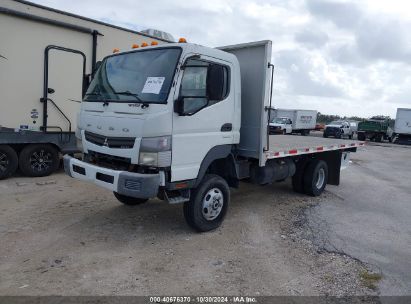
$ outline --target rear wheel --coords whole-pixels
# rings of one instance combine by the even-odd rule
[[[0,145],[0,180],[6,178],[10,176],[17,170],[18,164],[18,158],[17,154],[14,149],[7,145]]]
[[[312,160],[304,171],[304,176],[303,180],[304,186],[304,192],[309,195],[314,196],[319,196],[324,190],[328,181],[328,167],[325,161],[319,160]]]
[[[200,232],[204,232],[216,229],[220,226],[225,217],[230,199],[230,194],[229,187],[226,181],[218,175],[208,174],[204,178],[199,187],[193,190],[190,201],[184,203],[184,214],[187,224],[191,227]]]
[[[24,175],[32,177],[38,177],[45,176],[49,175],[58,169],[59,165],[59,155],[57,149],[51,145],[45,144],[30,144],[25,147],[21,152],[19,158],[19,166]]]
[[[120,194],[116,192],[113,192],[114,196],[118,199],[117,200],[126,205],[131,206],[140,205],[145,203],[149,200],[148,199],[136,198]]]

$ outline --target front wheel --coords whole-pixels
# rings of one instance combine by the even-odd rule
[[[226,214],[230,199],[230,194],[229,187],[226,181],[218,175],[208,174],[204,178],[200,185],[192,191],[192,195],[190,201],[184,203],[184,214],[187,224],[194,229],[200,232],[204,232],[216,229],[220,226]]]
[[[116,192],[113,192],[114,196],[118,199],[117,200],[126,205],[131,206],[140,205],[145,203],[149,200],[148,199],[136,198],[120,194]]]

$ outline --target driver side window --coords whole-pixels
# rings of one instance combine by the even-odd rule
[[[229,92],[229,69],[225,66],[196,59],[189,59],[185,64],[183,77],[181,82],[180,97],[184,97],[184,112],[194,114],[205,107],[210,106],[223,100],[226,98]],[[216,91],[212,89],[216,86],[221,88],[220,97],[214,98],[212,93]],[[209,72],[214,69],[218,67],[221,72],[220,77],[215,78],[215,74]]]
[[[197,111],[206,106],[208,101],[206,96],[207,78],[208,64],[202,65],[204,66],[198,65],[193,66],[188,65],[185,67],[184,74],[182,79],[180,95],[185,97],[184,112],[193,113]]]

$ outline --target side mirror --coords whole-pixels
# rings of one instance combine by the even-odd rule
[[[82,96],[84,96],[90,84],[90,75],[88,74],[83,76],[83,81]]]
[[[209,99],[215,101],[219,101],[223,100],[224,96],[224,81],[225,83],[224,74],[224,67],[220,65],[214,64],[213,64],[209,66],[207,76],[207,95]]]
[[[181,116],[188,116],[192,115],[196,113],[207,106],[208,104],[208,99],[204,97],[185,97],[183,96],[181,97],[175,101],[174,107],[174,111]]]
[[[97,70],[98,70],[102,63],[102,61],[97,61],[95,65],[94,69],[92,73],[94,75]]]

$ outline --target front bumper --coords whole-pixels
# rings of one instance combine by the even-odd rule
[[[157,196],[160,186],[164,185],[164,175],[160,173],[156,174],[143,174],[124,171],[119,171],[101,167],[90,164],[66,155],[64,157],[64,169],[67,175],[80,180],[92,182],[99,186],[120,194],[137,198],[153,198]]]

